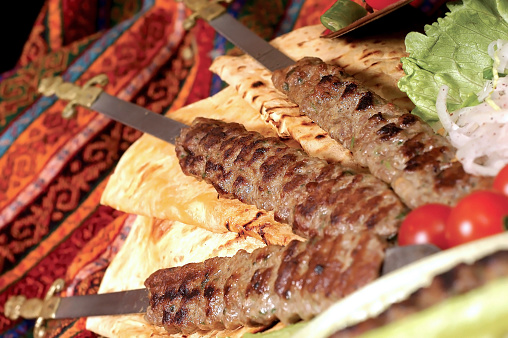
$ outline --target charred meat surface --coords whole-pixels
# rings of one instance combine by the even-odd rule
[[[144,282],[150,293],[150,306],[147,311],[147,319],[153,324],[164,327],[168,332],[189,334],[198,330],[225,329],[234,329],[241,326],[264,326],[279,320],[285,323],[292,323],[302,319],[307,320],[318,314],[335,302],[377,278],[384,258],[385,241],[370,232],[365,231],[358,233],[350,233],[331,238],[312,238],[306,242],[292,241],[287,247],[272,245],[255,250],[251,253],[241,250],[232,257],[215,257],[202,262],[156,271]]]
[[[312,157],[299,149],[289,147],[277,138],[266,138],[257,132],[247,131],[241,124],[224,122],[205,118],[197,118],[189,128],[183,130],[176,144],[176,152],[183,172],[212,184],[222,197],[236,198],[243,202],[274,213],[277,220],[291,225],[296,234],[308,238],[315,236],[334,236],[341,233],[369,229],[385,238],[396,234],[401,216],[407,210],[387,184],[368,174],[358,174],[345,169],[338,164],[329,164],[324,160]]]
[[[462,294],[484,285],[498,278],[508,276],[508,251],[499,251],[484,258],[470,265],[465,264],[461,264],[443,274],[436,276],[428,287],[420,289],[414,293],[407,299],[399,303],[393,305],[377,317],[369,319],[356,325],[339,331],[331,336],[335,338],[356,337],[370,330],[380,327],[418,312],[437,304],[451,297]]]
[[[335,139],[353,152],[354,157],[359,164],[368,168],[373,175],[390,184],[405,204],[412,208],[429,203],[441,203],[453,205],[461,198],[473,190],[488,188],[491,184],[491,179],[469,175],[465,173],[460,163],[455,160],[455,150],[446,138],[435,133],[432,128],[418,117],[386,101],[363,86],[337,66],[328,64],[317,58],[308,57],[283,70],[275,71],[272,78],[275,87],[286,94],[289,98],[300,106],[300,110],[330,134]]]

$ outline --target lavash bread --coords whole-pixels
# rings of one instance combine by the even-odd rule
[[[109,266],[101,283],[99,293],[127,290],[143,287],[144,280],[157,269],[183,265],[190,262],[196,262],[217,256],[231,256],[241,248],[249,252],[265,244],[285,245],[293,239],[304,240],[292,232],[290,226],[274,221],[272,212],[266,212],[232,199],[219,198],[213,187],[183,174],[179,165],[174,146],[149,135],[143,135],[123,155],[109,180],[100,203],[134,215],[138,215],[126,241]],[[231,121],[241,121],[248,129],[257,131],[267,136],[273,136],[274,132],[267,126],[244,100],[236,94],[234,88],[230,87],[213,96],[182,108],[170,114],[173,119],[189,125],[196,116],[206,116]],[[91,317],[87,319],[87,329],[107,337],[156,337],[169,335],[163,328],[149,325],[142,315],[113,316]],[[257,331],[263,328],[243,328],[232,331],[195,333],[189,337],[216,336],[240,337],[244,332]],[[288,140],[288,144],[297,146],[296,142]]]
[[[207,184],[185,176],[181,171],[174,153],[174,147],[145,134],[122,157],[103,194],[101,202],[122,211],[162,219],[170,219],[202,227],[214,232],[234,231],[263,238],[266,243],[285,244],[294,237],[289,227],[273,220],[273,213],[261,211],[235,200],[218,199],[215,190]],[[290,136],[301,144],[302,148],[311,155],[361,170],[353,161],[351,154],[308,118],[299,114],[296,106],[274,88],[270,81],[271,74],[248,56],[234,57],[223,56],[216,59],[210,68],[219,74],[225,82],[230,82],[231,86],[211,97],[170,113],[171,118],[189,124],[197,115],[242,123],[250,130],[255,130],[267,136],[273,136],[275,131],[282,137]],[[387,99],[403,107],[411,108],[411,102],[397,87],[396,82],[403,74],[399,58],[406,55],[402,37],[376,37],[354,40],[348,38],[330,39],[319,38],[323,28],[319,25],[299,29],[274,40],[272,44],[295,59],[310,55],[316,56],[339,63],[345,70],[361,80],[367,80],[366,85]],[[264,86],[252,86],[258,81],[263,81]],[[258,112],[262,113],[261,120]]]
[[[220,255],[229,256],[241,248],[249,251],[266,244],[286,244],[293,239],[304,240],[292,233],[290,226],[274,221],[272,212],[263,211],[235,200],[219,198],[213,187],[186,176],[181,171],[173,146],[149,135],[144,135],[123,154],[102,195],[101,203],[137,216],[126,241],[108,268],[100,287],[99,293],[140,288],[150,273],[160,268],[175,266]],[[238,85],[232,85],[211,97],[170,113],[171,118],[189,125],[195,117],[201,116],[243,123],[248,130],[255,130],[267,136],[280,135],[296,146],[295,138],[309,154],[361,170],[352,160],[351,154],[313,123],[298,113],[298,108],[272,87],[269,74],[247,56],[231,59],[216,59],[213,70],[224,60],[232,60],[230,67],[221,66],[225,82],[236,80]],[[340,63],[353,75],[362,80],[369,79],[368,86],[378,93],[400,105],[411,109],[410,101],[397,89],[396,80],[402,76],[399,58],[404,55],[403,39],[375,40],[319,39],[323,27],[319,25],[296,30],[276,40],[272,43],[295,59],[310,55]],[[90,317],[87,321],[87,328],[102,335],[112,337],[135,336],[155,337],[166,334],[164,330],[147,324],[141,315]],[[269,89],[261,93],[254,90],[251,84],[261,79]],[[246,329],[233,332],[221,332],[220,336],[240,336]],[[216,332],[192,334],[192,336],[215,336]],[[238,72],[244,66],[245,73]]]

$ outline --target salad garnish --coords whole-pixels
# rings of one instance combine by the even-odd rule
[[[465,171],[473,175],[494,176],[508,163],[508,80],[506,76],[508,60],[508,9],[504,1],[488,0],[464,0],[448,4],[449,11],[445,17],[432,24],[425,27],[425,34],[414,32],[408,34],[405,41],[409,57],[402,59],[403,67],[407,75],[399,81],[399,88],[407,93],[416,106],[413,112],[438,129],[442,127],[457,151],[456,156],[463,166]]]

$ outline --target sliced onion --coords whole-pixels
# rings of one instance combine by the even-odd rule
[[[499,85],[494,90],[490,98],[498,106],[504,108],[497,110],[489,104],[485,102],[473,107],[464,108],[454,112],[452,119],[446,107],[448,87],[443,86],[438,95],[436,106],[439,118],[453,146],[457,148],[456,157],[462,164],[466,172],[476,175],[489,176],[495,176],[508,161],[508,107],[508,92],[507,88],[508,79],[502,78]]]
[[[444,86],[440,89],[436,103],[438,116],[453,146],[457,148],[456,157],[462,164],[466,172],[477,175],[488,176],[495,176],[508,162],[508,77],[499,77],[499,73],[507,73],[508,61],[508,40],[499,39],[489,44],[488,49],[489,56],[494,60],[492,81],[487,81],[482,91],[478,94],[478,98],[481,103],[477,106],[460,109],[450,115],[446,106],[448,91],[448,87]]]
[[[491,42],[488,47],[488,54],[498,65],[496,68],[498,72],[504,73],[508,65],[508,40],[497,39],[499,40]]]

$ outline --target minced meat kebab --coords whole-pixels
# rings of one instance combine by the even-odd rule
[[[388,102],[361,85],[338,66],[324,63],[320,58],[307,57],[286,68],[273,73],[272,80],[276,88],[283,92],[294,102],[299,105],[301,112],[310,118],[344,146],[352,151],[354,158],[359,164],[368,168],[371,174],[390,184],[396,193],[406,205],[412,208],[430,203],[456,204],[459,199],[474,190],[490,188],[492,179],[467,174],[455,157],[456,150],[446,138],[434,132],[432,128],[418,117]]]
[[[340,233],[368,229],[384,237],[389,237],[396,234],[406,208],[400,201],[387,184],[368,174],[354,173],[338,164],[331,164],[324,160],[310,156],[300,149],[290,147],[275,137],[267,138],[256,132],[246,130],[243,125],[204,118],[195,118],[191,127],[183,129],[176,143],[176,151],[183,172],[212,184],[222,197],[236,198],[243,202],[274,213],[276,220],[286,223],[292,226],[295,233],[306,238],[314,236],[334,236]]]
[[[279,320],[287,324],[309,319],[320,313],[335,302],[378,278],[384,255],[385,241],[368,231],[350,233],[334,237],[312,238],[305,242],[294,240],[286,246],[271,245],[254,250],[251,254],[241,250],[232,257],[215,257],[199,263],[192,263],[179,267],[157,270],[144,282],[150,294],[150,305],[147,311],[147,320],[153,324],[164,327],[169,333],[181,333],[188,334],[201,330],[212,330],[235,329],[241,326],[267,326]]]

